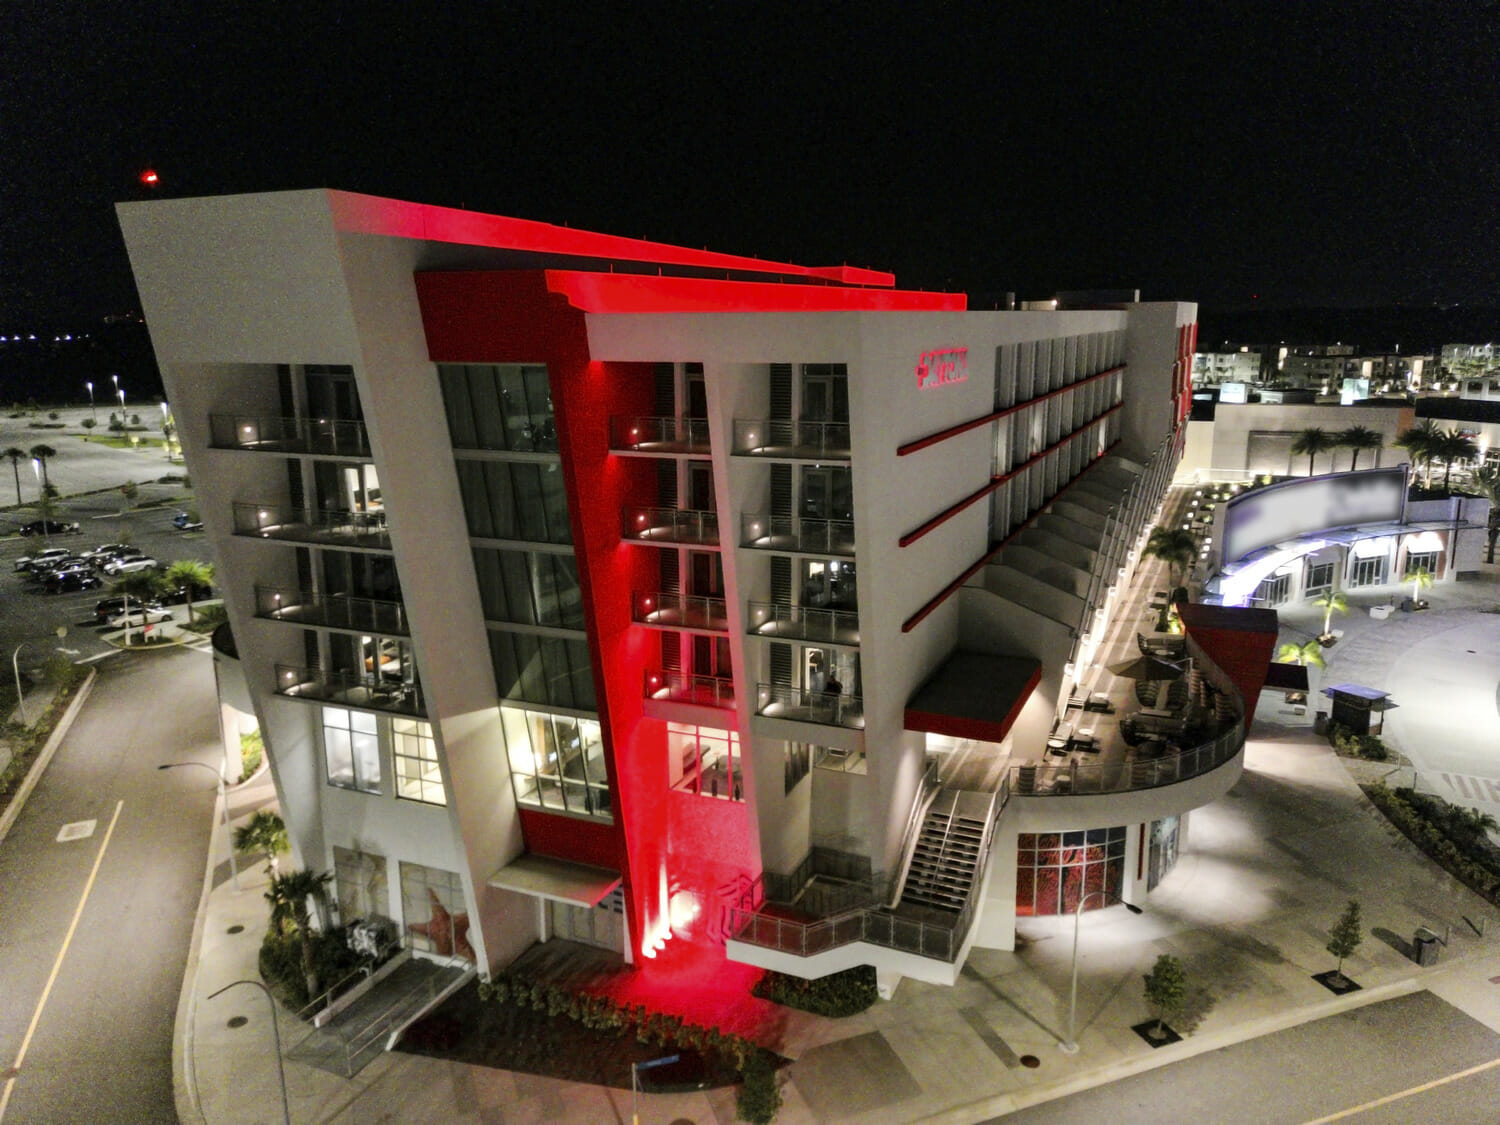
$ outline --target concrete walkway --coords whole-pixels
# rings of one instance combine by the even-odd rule
[[[784,1125],[830,1122],[972,1122],[1404,991],[1427,987],[1493,1028],[1500,1029],[1500,990],[1488,981],[1500,973],[1500,912],[1454,883],[1384,822],[1322,739],[1273,727],[1249,744],[1244,778],[1226,798],[1193,814],[1185,854],[1140,917],[1116,910],[1086,914],[1080,923],[1078,1055],[1057,1049],[1066,1029],[1072,918],[1023,919],[1017,952],[976,951],[954,989],[903,982],[892,1000],[841,1022],[788,1011],[779,1047],[793,1062],[783,1073]],[[179,1018],[179,1104],[184,1122],[220,1124],[279,1121],[281,1109],[265,997],[245,986],[209,1002],[207,994],[237,979],[252,979],[267,914],[260,871],[244,876],[236,893],[219,866],[207,895]],[[387,1054],[348,1080],[290,1059],[284,1061],[293,1122],[358,1123],[412,1121],[434,1113],[451,1122],[628,1122],[630,1094],[398,1053]],[[1183,1043],[1153,1051],[1129,1027],[1147,1017],[1139,979],[1162,951],[1183,959],[1193,990]],[[1364,990],[1338,999],[1310,977],[1331,967],[1326,933],[1349,897],[1361,900],[1366,940],[1345,968]],[[648,1098],[642,1122],[726,1123],[733,1121],[733,1090]],[[1415,928],[1423,924],[1452,934],[1439,966],[1420,970],[1405,953]],[[283,1015],[280,1027],[285,1050],[306,1034]],[[236,801],[234,816],[249,812],[248,802]]]

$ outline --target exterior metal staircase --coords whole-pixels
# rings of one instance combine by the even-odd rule
[[[959,913],[969,901],[982,870],[988,826],[994,799],[994,794],[949,790],[941,790],[928,808],[914,844],[900,900],[900,906],[916,906]]]

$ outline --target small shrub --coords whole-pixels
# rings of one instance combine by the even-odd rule
[[[96,427],[97,423],[96,419],[90,417],[82,420],[81,424],[85,429],[90,430]]]
[[[140,426],[141,422],[139,414],[132,414],[130,417],[130,424],[133,426]]]
[[[866,1010],[878,999],[875,969],[871,966],[859,966],[812,980],[769,971],[754,985],[753,996],[827,1017],[842,1018]]]
[[[53,421],[57,421],[59,418],[59,413],[55,411],[48,412],[48,418]]]
[[[770,1125],[775,1119],[782,1102],[781,1094],[776,1081],[776,1070],[774,1058],[767,1052],[757,1049],[746,1062],[742,1070],[743,1079],[741,1088],[736,1100],[737,1116],[753,1125]]]
[[[259,768],[263,753],[263,741],[261,733],[258,729],[240,734],[240,748],[242,763],[242,776],[249,777]]]

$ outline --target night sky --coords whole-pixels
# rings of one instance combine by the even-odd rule
[[[818,265],[845,262],[894,270],[902,286],[1041,297],[1065,288],[1139,287],[1146,298],[1181,298],[1219,307],[1500,302],[1500,8],[1495,2],[1254,3],[984,4],[542,3],[140,3],[8,0],[0,35],[0,326],[34,316],[95,316],[137,307],[112,203],[144,194],[133,178],[148,164],[161,174],[160,194],[189,195],[329,186]]]

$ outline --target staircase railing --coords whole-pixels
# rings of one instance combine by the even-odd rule
[[[921,827],[927,812],[940,790],[938,779],[938,758],[930,757],[920,782],[919,797],[914,803],[903,833],[901,849],[902,860],[893,883],[892,891],[886,904],[891,909],[898,903],[903,892],[910,869]]]

